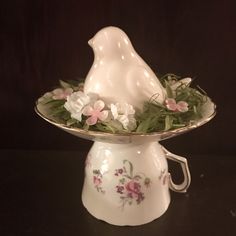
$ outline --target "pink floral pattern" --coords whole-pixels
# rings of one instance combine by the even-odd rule
[[[105,194],[105,190],[103,189],[101,185],[102,185],[102,180],[103,176],[101,172],[102,171],[95,169],[97,170],[93,170],[93,182],[94,186],[98,192],[103,193],[101,194]]]
[[[118,183],[116,186],[116,191],[120,196],[122,207],[123,209],[126,204],[132,205],[135,201],[137,203],[135,204],[140,204],[145,198],[144,191],[144,187],[148,188],[150,186],[151,182],[150,178],[146,177],[144,173],[138,173],[134,174],[133,171],[133,164],[129,161],[124,159],[123,163],[123,167],[115,170],[115,171],[114,175],[119,178]]]

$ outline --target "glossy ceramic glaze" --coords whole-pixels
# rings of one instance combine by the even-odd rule
[[[82,196],[83,204],[92,215],[99,219],[115,225],[141,225],[149,222],[161,216],[167,210],[170,200],[169,188],[177,192],[185,192],[190,185],[191,179],[186,159],[170,153],[166,150],[156,141],[144,141],[128,144],[116,144],[95,142],[87,156],[85,168],[85,178]],[[184,180],[182,184],[178,185],[174,184],[169,173],[166,158],[179,162],[181,164],[184,175]]]
[[[125,133],[115,134],[96,131],[89,131],[78,128],[71,127],[64,124],[59,120],[52,116],[47,106],[45,106],[37,102],[35,109],[38,115],[48,122],[59,128],[64,130],[64,131],[76,136],[82,138],[90,140],[95,141],[110,143],[124,144],[133,143],[139,142],[143,140],[154,141],[152,140],[158,141],[171,138],[176,136],[190,131],[194,129],[203,125],[211,120],[216,114],[215,109],[215,104],[208,98],[208,102],[203,105],[202,117],[192,122],[187,126],[177,129],[159,132],[154,132],[146,134],[134,133]]]
[[[169,189],[178,192],[185,192],[190,185],[191,179],[188,167],[187,160],[183,157],[172,154],[159,144],[158,141],[176,136],[183,133],[191,130],[204,124],[214,117],[215,113],[215,104],[208,98],[202,109],[202,117],[190,123],[188,126],[173,130],[147,134],[131,133],[110,134],[112,133],[89,131],[71,127],[61,123],[59,119],[52,116],[48,107],[38,102],[35,110],[45,120],[69,133],[79,137],[95,141],[86,159],[85,172],[85,177],[82,195],[83,204],[92,215],[111,224],[118,225],[141,225],[149,222],[161,216],[167,209],[170,202],[170,198]],[[128,103],[134,106],[135,109],[142,109],[144,102],[149,100],[153,96],[161,103],[164,101],[166,94],[165,90],[153,72],[140,56],[136,53],[127,35],[121,29],[114,27],[107,27],[98,32],[89,42],[94,51],[95,56],[93,64],[86,78],[84,88],[85,93],[95,93],[108,104],[115,103]],[[175,161],[181,165],[184,178],[182,183],[177,185],[172,180],[171,175],[168,171],[167,159]],[[187,77],[183,83],[187,83],[192,80]]]
[[[79,137],[95,141],[86,159],[85,176],[82,198],[83,204],[92,215],[111,224],[118,225],[139,225],[147,223],[161,216],[167,209],[170,202],[169,188],[177,192],[185,192],[189,186],[191,179],[188,167],[187,160],[183,157],[178,156],[169,152],[157,142],[160,140],[173,137],[198,127],[204,124],[213,118],[215,114],[215,105],[209,99],[203,108],[203,117],[186,127],[166,132],[159,132],[148,134],[139,134],[135,133],[123,134],[114,134],[91,131],[87,131],[77,128],[72,128],[61,123],[50,115],[47,106],[37,103],[35,110],[42,118],[61,129]],[[175,161],[181,165],[184,177],[183,182],[178,185],[174,184],[169,173],[166,158]]]
[[[112,144],[95,142],[88,155],[86,160],[85,177],[82,198],[83,203],[89,212],[97,218],[105,221],[111,224],[118,225],[137,225],[144,224],[153,220],[162,215],[166,210],[170,202],[168,170],[166,158],[160,145],[156,142],[151,142],[132,144]]]
[[[93,48],[94,54],[94,62],[85,80],[84,93],[94,93],[99,94],[100,98],[106,102],[107,104],[119,102],[125,102],[130,104],[137,108],[142,108],[144,101],[148,101],[154,94],[156,98],[161,104],[164,101],[166,94],[165,90],[151,69],[137,53],[134,49],[127,35],[120,29],[116,27],[106,27],[98,32],[89,42],[89,45]]]

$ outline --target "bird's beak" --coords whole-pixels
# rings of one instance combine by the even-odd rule
[[[93,47],[93,38],[91,38],[88,42],[88,44],[91,46],[89,47]]]

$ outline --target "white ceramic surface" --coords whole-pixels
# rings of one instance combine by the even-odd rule
[[[115,144],[95,142],[87,157],[85,172],[85,180],[82,195],[83,204],[92,215],[111,224],[118,225],[139,225],[147,223],[162,215],[166,210],[170,202],[167,161],[160,145],[156,142],[148,142],[133,144]]]
[[[170,202],[169,186],[173,190],[179,192],[186,192],[191,180],[186,159],[172,155],[168,152],[156,141],[145,141],[141,142],[126,144],[116,144],[95,142],[90,151],[86,159],[85,178],[82,196],[83,204],[92,215],[99,219],[114,225],[141,225],[150,222],[159,217],[166,211]],[[184,180],[181,185],[175,185],[171,180],[166,159],[170,155],[172,160],[183,163]]]
[[[87,157],[85,172],[85,177],[82,195],[83,204],[92,215],[111,224],[118,225],[139,225],[147,223],[161,216],[167,209],[170,202],[169,188],[178,192],[185,192],[189,186],[191,179],[186,159],[169,152],[157,142],[161,140],[173,137],[198,127],[204,124],[214,117],[215,113],[215,106],[209,98],[204,105],[202,113],[203,117],[195,120],[185,127],[173,130],[162,132],[156,132],[148,134],[130,133],[114,134],[102,132],[88,131],[78,128],[74,128],[61,123],[60,120],[52,116],[47,106],[37,103],[35,110],[45,120],[69,133],[79,137],[95,141]],[[142,109],[143,103],[148,100],[154,95],[157,100],[161,103],[164,101],[166,94],[165,90],[150,68],[135,51],[127,35],[121,29],[114,27],[107,27],[98,32],[89,42],[94,51],[95,56],[93,64],[86,78],[84,88],[85,93],[95,93],[108,104],[113,103],[128,103],[132,105],[137,109]],[[183,182],[178,185],[174,184],[170,175],[166,159],[169,159],[177,162],[181,165],[184,177]],[[184,81],[187,83],[189,78]]]
[[[152,70],[137,53],[134,49],[127,35],[120,29],[116,27],[106,27],[98,32],[89,42],[89,45],[93,48],[94,54],[94,62],[85,80],[84,93],[94,93],[99,94],[100,98],[106,102],[107,104],[119,102],[119,103],[124,102],[131,104],[136,108],[143,108],[143,102],[148,101],[154,94],[158,102],[163,103],[163,102],[167,93]]]
[[[35,110],[42,118],[61,129],[79,137],[95,141],[87,157],[86,164],[84,185],[82,195],[83,204],[92,215],[111,224],[118,225],[139,225],[147,223],[161,216],[167,209],[170,202],[169,188],[178,192],[185,192],[189,185],[191,180],[186,159],[175,155],[169,152],[158,143],[159,140],[173,137],[198,127],[204,124],[213,118],[215,114],[215,105],[209,99],[203,108],[203,117],[186,127],[166,132],[159,132],[148,134],[139,134],[135,133],[125,134],[114,134],[82,130],[77,128],[72,128],[61,123],[51,116],[46,106],[37,103]],[[166,159],[174,160],[181,165],[184,176],[183,184],[175,185],[169,173]]]

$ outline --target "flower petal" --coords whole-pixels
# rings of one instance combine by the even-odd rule
[[[56,88],[58,89],[54,89],[52,92],[53,94],[52,98],[55,100],[59,100],[64,98],[64,94],[63,89],[59,88]]]
[[[63,89],[59,88],[55,89],[51,92],[55,95],[59,95],[63,93]]]
[[[120,111],[119,113],[129,116],[127,115],[132,115],[136,112],[135,111],[132,105],[131,105],[127,103],[121,103],[120,106]]]
[[[73,118],[81,122],[82,120],[82,113],[80,112],[76,112],[78,113],[73,113],[71,114],[71,118]]]
[[[53,94],[51,93],[53,92],[48,92],[44,94],[43,97],[47,98],[51,98]]]
[[[177,109],[177,105],[175,99],[171,98],[169,98],[165,100],[165,102],[167,109],[172,110],[170,111],[175,111]]]
[[[86,105],[90,104],[91,101],[89,96],[80,91],[76,91],[78,92],[74,92],[70,95],[66,97],[66,102],[64,105],[65,108],[71,113],[71,117],[77,120],[81,121],[81,117],[83,109]]]
[[[86,116],[91,116],[93,113],[94,109],[90,106],[88,105],[89,106],[85,106],[83,109],[82,114]]]
[[[113,116],[114,119],[117,119],[118,117],[118,110],[116,105],[112,104],[110,106],[111,108],[111,112]]]
[[[175,99],[171,98],[167,98],[165,101],[166,104],[176,104],[176,103]]]
[[[64,92],[64,95],[67,96],[71,95],[73,93],[73,89],[71,88],[66,88]]]
[[[90,126],[95,125],[97,122],[98,118],[94,116],[89,117],[86,121],[86,123]]]
[[[105,107],[105,103],[101,100],[99,100],[95,102],[94,105],[94,109],[98,111],[100,111]]]
[[[184,101],[179,101],[177,104],[176,109],[181,112],[184,112],[188,111],[188,103]]]
[[[135,116],[129,116],[129,123],[127,127],[128,130],[130,131],[134,130],[137,126],[137,123],[135,118],[133,117]]]
[[[127,130],[127,128],[129,124],[129,120],[127,116],[125,115],[119,115],[118,119],[122,124],[125,130],[126,128]]]
[[[174,91],[180,86],[185,86],[185,87],[189,85],[192,81],[192,79],[188,77],[187,77],[185,78],[184,78],[175,82],[175,83],[170,85],[172,90],[174,90]]]
[[[100,112],[98,116],[99,120],[103,121],[107,119],[108,115],[108,111],[107,110],[103,110],[105,111]]]

